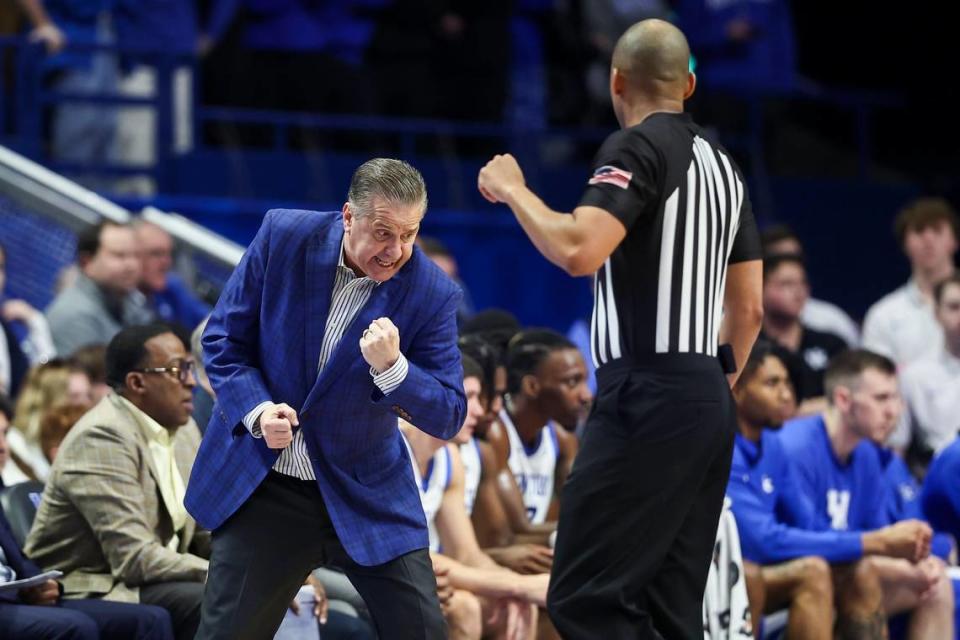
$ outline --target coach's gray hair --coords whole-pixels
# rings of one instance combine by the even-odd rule
[[[377,196],[393,204],[410,205],[419,205],[424,212],[427,206],[427,196],[425,183],[419,171],[408,163],[401,160],[386,158],[375,158],[364,163],[353,174],[348,194],[348,200],[355,216],[367,215],[372,209],[372,199]]]

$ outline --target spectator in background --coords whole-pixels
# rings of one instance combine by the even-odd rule
[[[111,391],[106,381],[106,345],[98,344],[83,347],[75,351],[71,357],[74,366],[86,373],[91,385],[91,404],[96,404]]]
[[[763,298],[764,314],[762,332],[763,337],[774,342],[786,351],[787,366],[790,370],[798,400],[802,402],[823,397],[823,373],[832,357],[846,348],[846,344],[840,337],[830,333],[821,332],[804,325],[800,317],[810,294],[804,262],[800,254],[771,256],[764,259],[763,287]]]
[[[61,445],[67,434],[76,423],[89,409],[91,405],[59,405],[46,412],[41,420],[40,437],[40,445],[46,460],[52,465]]]
[[[441,30],[441,20],[446,2],[424,2],[420,0],[388,0],[376,15],[375,24],[365,56],[366,65],[372,69],[377,89],[377,109],[379,114],[402,117],[437,117],[441,112],[441,93],[434,60]]]
[[[6,271],[7,254],[5,248],[0,244],[0,393],[14,397],[18,394],[22,380],[30,367],[45,362],[56,354],[49,327],[43,314],[24,301],[5,297]]]
[[[596,105],[597,111],[606,115],[612,113],[609,89],[609,72],[614,47],[621,36],[632,25],[642,20],[656,18],[669,21],[672,13],[671,3],[666,0],[643,0],[635,2],[625,2],[614,0],[592,0],[583,3],[581,8],[587,42],[592,51],[592,60],[587,70],[587,86],[592,102]]]
[[[59,450],[26,545],[27,552],[43,567],[63,570],[64,596],[160,605],[170,612],[177,640],[193,639],[200,619],[200,606],[209,557],[209,533],[199,530],[183,505],[184,490],[201,438],[192,419],[193,362],[182,340],[165,324],[125,327],[111,342],[107,350],[107,379],[115,391],[102,400],[73,427]]]
[[[956,272],[954,257],[957,251],[960,226],[956,212],[946,200],[939,198],[921,198],[910,203],[899,213],[895,221],[895,233],[911,265],[911,278],[907,283],[881,299],[868,310],[863,327],[863,346],[892,359],[899,366],[904,366],[924,356],[940,352],[943,342],[942,331],[934,315],[933,294],[934,285]]]
[[[148,306],[153,310],[159,320],[177,324],[185,330],[192,330],[205,319],[211,310],[210,306],[198,299],[185,282],[172,270],[173,264],[174,245],[172,237],[162,228],[152,223],[141,220],[134,224],[139,246],[141,268],[140,273],[139,288],[146,298]]]
[[[834,334],[844,339],[849,347],[854,348],[860,344],[860,332],[858,326],[849,315],[838,306],[826,301],[808,296],[800,317],[801,322],[806,326],[818,331]],[[761,232],[761,242],[765,256],[800,255],[805,257],[805,253],[799,238],[791,228],[785,225],[775,225]]]
[[[463,296],[458,313],[458,325],[462,326],[464,322],[474,314],[474,307],[472,299],[466,286],[459,276],[456,258],[444,244],[435,238],[418,235],[417,244],[426,255],[452,279],[458,284],[463,292]]]
[[[172,139],[161,139],[160,144],[176,153],[186,153],[192,146],[192,72],[188,64],[198,51],[199,37],[195,4],[194,0],[113,0],[112,18],[117,43],[121,48],[138,49],[151,53],[161,53],[170,56],[170,76],[162,75],[163,67],[154,64],[155,58],[128,52],[123,54],[118,90],[121,96],[135,98],[158,98],[161,94],[161,82],[170,82],[166,95],[171,98],[172,126]],[[155,147],[158,116],[154,108],[147,106],[125,106],[118,110],[115,136],[112,154],[114,160],[126,165],[152,167],[158,162],[158,151]],[[120,178],[113,187],[116,192],[152,196],[157,188],[152,179],[146,176]]]
[[[114,94],[116,90],[118,73],[116,59],[110,53],[93,53],[63,48],[72,44],[113,44],[114,39],[110,24],[110,14],[115,0],[19,0],[32,27],[28,38],[44,44],[48,54],[43,63],[50,86],[57,91],[96,95]],[[84,165],[111,161],[116,130],[116,114],[114,108],[103,105],[67,102],[55,109],[51,125],[51,154],[56,160],[76,164],[73,173],[82,173]],[[89,186],[103,186],[98,183]]]
[[[940,350],[915,360],[903,370],[901,378],[901,393],[905,402],[904,416],[890,441],[891,446],[901,449],[909,448],[918,456],[924,468],[932,455],[942,450],[953,442],[960,431],[960,271],[955,273],[934,287],[935,316],[943,332],[944,343]]]
[[[31,370],[17,401],[13,423],[15,427],[8,435],[8,442],[15,461],[30,478],[46,481],[50,471],[50,462],[44,454],[41,443],[41,428],[44,414],[52,409],[65,405],[74,406],[89,406],[91,399],[91,386],[85,373],[66,360],[53,360]]]
[[[387,0],[357,0],[353,2],[317,2],[306,0],[290,0],[282,2],[265,2],[261,0],[213,0],[204,37],[204,48],[214,47],[221,41],[238,15],[243,14],[239,37],[243,50],[238,58],[243,65],[234,84],[238,90],[233,102],[250,108],[291,110],[313,113],[373,114],[375,97],[361,60],[374,28],[372,20],[364,15],[363,10],[382,5]],[[265,143],[268,139],[258,135],[253,142]],[[308,136],[307,141],[315,147],[318,143]]]
[[[195,363],[195,376],[197,384],[194,390],[194,406],[193,417],[201,432],[204,433],[212,413],[215,395],[206,372],[205,366],[203,362],[203,349],[201,341],[202,335],[207,323],[208,318],[204,318],[196,327],[191,335],[190,349]]]
[[[11,459],[7,436],[11,423],[11,419],[14,415],[12,406],[7,397],[0,393],[0,488],[31,480]]]
[[[161,608],[133,604],[85,600],[61,599],[62,585],[54,580],[49,580],[37,586],[18,590],[2,590],[3,583],[13,580],[33,577],[41,573],[40,568],[25,556],[15,538],[2,508],[0,508],[0,637],[7,639],[54,640],[127,640],[132,637],[141,640],[173,640],[169,614]],[[9,423],[10,403],[0,394],[0,468],[3,468],[7,453],[5,436]],[[0,488],[5,487],[5,477],[0,483]]]
[[[106,344],[124,327],[150,321],[153,315],[147,307],[143,295],[136,289],[140,274],[140,263],[137,252],[137,243],[134,231],[128,226],[109,221],[103,221],[97,225],[84,230],[78,237],[78,261],[81,271],[73,285],[58,294],[46,311],[57,352],[62,355],[69,355],[81,347],[92,344]]]
[[[797,82],[796,49],[790,3],[786,0],[759,2],[752,0],[731,0],[724,2],[705,0],[682,0],[677,4],[678,24],[688,37],[691,50],[698,59],[697,77],[699,85],[708,90],[730,90],[737,92],[745,90],[778,92],[794,90]]]
[[[828,406],[823,414],[795,419],[785,424],[779,436],[785,454],[796,472],[795,492],[813,506],[813,517],[808,528],[818,531],[863,531],[881,529],[888,524],[887,493],[883,489],[883,473],[876,449],[868,439],[884,437],[897,419],[900,408],[895,364],[886,357],[863,350],[851,350],[833,358],[824,377]],[[905,558],[873,558],[883,589],[883,611],[891,616],[910,611],[908,638],[953,638],[954,593],[942,560],[930,555],[932,532],[927,524],[912,520],[898,523],[893,527],[909,524],[919,526],[917,538],[908,545],[915,555]]]

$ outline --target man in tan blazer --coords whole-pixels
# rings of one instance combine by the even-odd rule
[[[183,506],[183,494],[200,441],[200,432],[192,419],[193,361],[182,340],[165,324],[126,327],[111,342],[106,352],[107,381],[114,390],[82,417],[62,442],[26,545],[27,553],[44,568],[64,571],[63,586],[67,598],[93,598],[160,605],[170,612],[178,639],[193,638],[198,625],[209,552],[209,533],[199,530]]]

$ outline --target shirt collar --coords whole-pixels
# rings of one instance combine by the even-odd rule
[[[116,399],[128,410],[133,414],[140,427],[143,434],[149,442],[155,442],[169,448],[172,444],[173,436],[170,431],[161,425],[127,399],[118,394],[113,394]]]
[[[928,306],[927,302],[923,296],[921,291],[914,278],[910,278],[904,286],[904,289],[908,299],[912,304],[919,307]]]
[[[946,371],[954,375],[960,375],[960,358],[955,357],[952,353],[945,348],[942,349],[940,359]]]
[[[338,263],[337,265],[338,269],[343,269],[349,272],[350,278],[361,278],[373,283],[374,288],[382,283],[373,280],[367,276],[357,276],[355,272],[345,263],[345,240],[342,240],[339,255]]]

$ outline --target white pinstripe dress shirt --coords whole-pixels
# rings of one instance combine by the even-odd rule
[[[318,376],[358,312],[365,305],[374,289],[379,283],[367,277],[357,277],[345,262],[342,244],[317,370]],[[315,475],[301,428],[297,429],[290,445],[282,451],[273,468],[277,472],[304,480],[315,480]],[[370,372],[376,385],[385,396],[396,389],[405,379],[408,369],[408,363],[402,352],[396,363],[386,371],[379,373],[371,368]],[[254,437],[262,437],[258,423],[260,415],[270,403],[264,402],[257,406],[244,417],[244,424]]]

